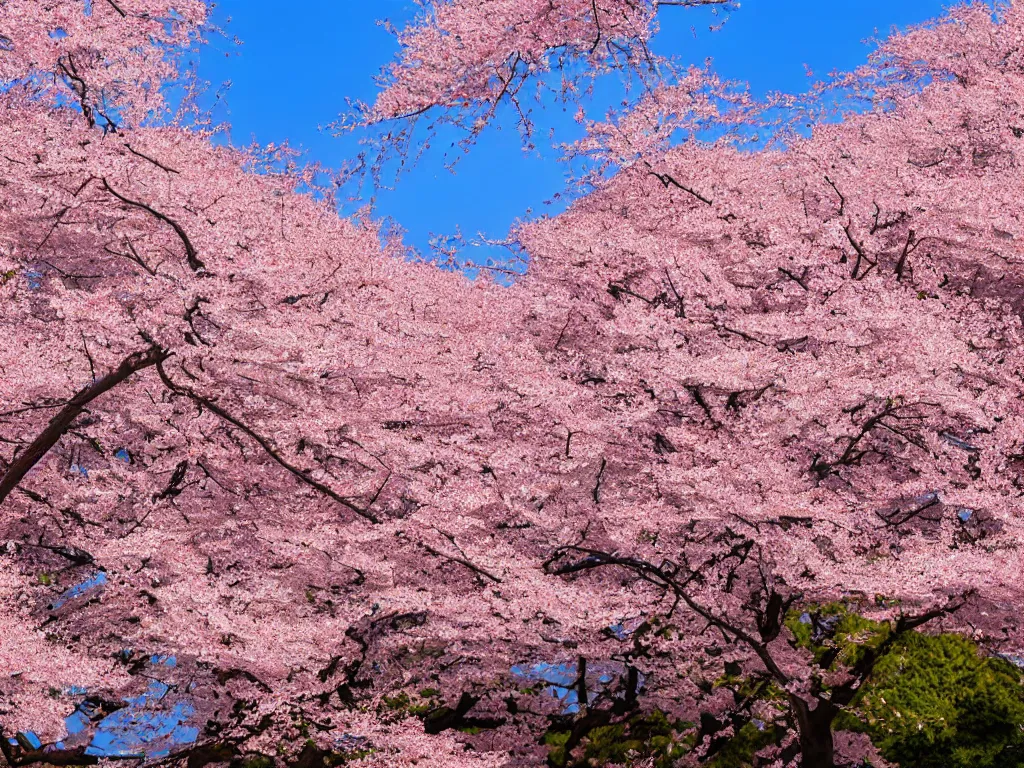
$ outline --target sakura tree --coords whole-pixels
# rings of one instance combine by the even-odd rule
[[[447,495],[465,505],[488,496],[489,476],[463,468],[477,450],[464,435],[483,421],[505,431],[499,410],[509,388],[492,371],[513,306],[496,302],[494,289],[401,260],[396,246],[383,244],[374,225],[338,219],[329,202],[295,192],[311,178],[288,170],[286,155],[216,149],[202,132],[99,122],[91,102],[59,94],[45,101],[34,85],[40,56],[6,71],[15,84],[3,94],[4,200],[2,215],[3,454],[0,491],[3,508],[3,753],[12,764],[96,762],[101,718],[144,695],[154,675],[206,729],[187,751],[198,764],[274,747],[319,716],[321,693],[357,684],[363,656],[424,626],[431,601],[455,624],[430,616],[430,632],[468,646],[484,633],[475,581],[487,572],[464,552],[480,534],[471,517],[448,518]],[[147,6],[123,2],[124,15],[72,4],[62,10],[79,41],[90,36],[105,74],[123,60],[160,62],[155,76],[164,76],[163,43],[135,24]],[[388,765],[462,749],[444,736],[426,740],[419,720],[377,720],[352,711],[348,726]],[[3,8],[11,40],[42,40],[50,22]],[[466,572],[425,604],[423,586],[441,569]],[[428,504],[439,509],[431,524],[410,526],[402,521]],[[334,750],[347,729],[341,721],[312,746]],[[135,114],[137,92],[124,87],[117,114]],[[72,733],[63,720],[77,705],[89,723]],[[109,25],[128,24],[127,36],[105,35]],[[302,715],[308,696],[317,715]],[[86,95],[101,90],[87,79]]]
[[[272,749],[299,717],[295,702],[338,683],[331,668],[355,678],[361,632],[403,635],[426,621],[419,578],[469,559],[462,552],[475,538],[474,526],[439,511],[431,524],[409,528],[408,515],[451,494],[463,504],[483,493],[487,478],[474,471],[463,490],[438,467],[464,467],[462,436],[497,408],[507,384],[488,392],[499,340],[473,333],[476,323],[497,329],[513,324],[504,307],[487,307],[495,290],[382,254],[376,230],[339,219],[328,206],[293,192],[299,178],[245,172],[259,158],[211,148],[203,137],[163,128],[97,137],[77,113],[58,114],[25,104],[6,125],[38,140],[10,158],[12,204],[4,211],[4,336],[12,340],[3,353],[5,466],[0,491],[4,498],[5,571],[15,580],[5,592],[4,668],[22,673],[3,689],[13,705],[11,730],[32,731],[51,744],[61,739],[68,704],[45,693],[79,685],[114,703],[153,673],[139,659],[172,655],[179,661],[164,684],[193,687],[191,707],[216,725],[217,748]],[[464,594],[452,594],[451,583],[437,597],[460,623],[477,612],[457,604],[475,600],[475,571],[467,570]],[[13,757],[17,762],[89,759],[85,743]],[[461,375],[480,382],[465,388],[469,400],[427,397],[440,388],[459,392]],[[468,645],[474,636],[431,618],[431,626]],[[54,667],[48,648],[55,644],[73,656]],[[458,323],[440,309],[455,302],[462,307]],[[233,734],[230,717],[256,718]],[[258,713],[231,706],[258,700]]]
[[[1021,83],[1013,59],[1022,16],[1015,6],[996,27],[985,8],[959,10],[944,24],[892,40],[882,55],[935,79],[920,95],[894,87],[891,108],[822,128],[783,151],[743,155],[726,144],[660,150],[648,140],[664,111],[640,111],[611,126],[596,126],[595,141],[625,166],[617,176],[562,217],[524,227],[519,238],[534,262],[523,288],[535,294],[536,331],[550,341],[552,363],[603,397],[565,426],[581,456],[589,443],[594,503],[608,528],[596,531],[591,511],[546,566],[556,576],[609,572],[586,586],[620,596],[623,574],[655,591],[649,603],[675,617],[684,612],[720,639],[719,660],[742,665],[786,692],[773,717],[797,733],[797,742],[772,744],[761,757],[788,762],[799,751],[803,765],[835,765],[831,724],[871,673],[875,654],[842,665],[812,663],[783,625],[793,607],[849,599],[862,613],[889,620],[888,639],[928,621],[964,630],[995,648],[1021,645],[1015,607],[1020,601],[1019,521],[1021,430],[1018,422],[1021,270],[1015,209]],[[669,670],[707,649],[708,635],[684,633],[660,651]],[[680,94],[668,89],[645,104],[681,103]]]
[[[44,56],[2,64],[15,86],[0,94],[4,173],[0,212],[0,575],[0,750],[9,764],[84,764],[132,753],[103,746],[111,723],[162,713],[145,758],[203,764],[536,765],[553,758],[538,737],[554,723],[562,731],[561,762],[576,759],[596,730],[653,710],[671,715],[675,763],[700,763],[754,718],[777,734],[755,758],[761,765],[833,766],[869,753],[870,745],[833,732],[882,655],[908,631],[964,631],[991,652],[1019,652],[1021,440],[1021,262],[1017,253],[1021,79],[1016,50],[1024,15],[1011,7],[998,24],[978,7],[888,42],[884,61],[922,91],[889,79],[888,109],[852,116],[778,151],[744,154],[727,143],[669,145],[651,139],[660,120],[755,124],[766,112],[701,71],[663,86],[621,119],[595,126],[580,151],[599,153],[621,170],[561,216],[524,225],[515,235],[530,259],[529,275],[508,289],[421,264],[368,220],[344,220],[285,151],[215,147],[208,133],[145,120],[105,118],[71,81],[33,91]],[[533,9],[538,27],[492,51],[532,50],[539,68],[556,46],[593,46],[595,30],[644,42],[653,6],[579,3],[510,4],[440,4],[421,29],[510,32],[493,20]],[[65,24],[118,74],[116,115],[141,116],[149,83],[179,76],[143,12],[202,22],[201,10],[124,3],[113,9],[68,3]],[[475,46],[455,84],[415,78],[430,35],[393,77],[435,89],[401,108],[495,103],[500,93],[480,62],[506,60]],[[3,6],[10,40],[66,39]],[[873,624],[852,650],[832,619],[837,605]],[[714,680],[740,675],[774,694],[736,698]],[[546,693],[572,692],[574,709]],[[544,682],[552,667],[571,679]]]

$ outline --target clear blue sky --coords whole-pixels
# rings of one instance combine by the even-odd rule
[[[356,135],[340,139],[320,130],[344,112],[347,97],[372,102],[375,92],[374,76],[397,50],[393,37],[375,22],[386,17],[397,23],[408,20],[416,8],[410,0],[218,0],[214,20],[244,42],[240,48],[218,40],[202,54],[200,74],[215,85],[228,80],[233,82],[219,116],[231,122],[234,143],[288,141],[325,165],[336,167],[359,152]],[[661,29],[653,45],[658,52],[698,63],[711,55],[716,70],[725,77],[748,81],[756,95],[771,90],[802,91],[806,84],[805,64],[820,76],[833,69],[849,69],[863,62],[869,49],[862,41],[893,27],[917,23],[939,15],[947,4],[939,0],[745,0],[720,32],[707,31],[712,18],[706,10],[666,7],[661,10]],[[512,123],[501,128],[491,129],[458,165],[454,175],[445,168],[444,151],[432,148],[392,189],[377,192],[374,214],[391,217],[408,231],[406,242],[425,250],[430,233],[451,234],[459,227],[468,239],[480,231],[497,239],[530,208],[535,214],[558,211],[564,203],[544,204],[565,187],[565,169],[552,149],[525,155]],[[570,116],[556,107],[539,118],[541,138],[553,127],[560,141],[576,136]],[[433,146],[451,144],[451,136]]]

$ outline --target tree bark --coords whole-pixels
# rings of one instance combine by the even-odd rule
[[[76,393],[23,453],[17,456],[0,479],[0,505],[6,498],[18,485],[24,477],[60,439],[91,402],[129,378],[135,373],[160,362],[168,357],[168,352],[154,345],[147,350],[131,354],[114,370]]]
[[[790,696],[790,702],[797,721],[801,754],[801,768],[835,768],[832,724],[839,710],[829,702],[818,699],[816,708],[812,710],[806,701],[796,696]]]

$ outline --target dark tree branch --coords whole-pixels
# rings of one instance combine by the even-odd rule
[[[502,584],[502,579],[473,563],[466,558],[453,556],[444,553],[425,543],[420,542],[420,545],[429,553],[434,556],[463,566],[480,576],[490,580],[495,583]]]
[[[299,469],[289,462],[263,437],[246,424],[209,399],[191,390],[172,381],[164,369],[161,359],[157,364],[157,371],[164,384],[172,393],[186,397],[243,432],[258,444],[267,455],[301,482],[328,497],[372,523],[380,523],[379,519],[368,510],[355,504],[324,484],[312,478],[305,472]]]
[[[543,565],[545,572],[551,575],[566,575],[611,566],[622,567],[632,571],[638,576],[648,582],[673,593],[676,604],[683,603],[709,624],[734,637],[751,648],[771,675],[782,685],[789,683],[789,678],[773,659],[767,647],[767,643],[756,638],[735,623],[715,615],[711,610],[696,602],[686,589],[690,583],[700,578],[702,569],[718,564],[738,554],[736,546],[723,555],[714,557],[697,569],[689,571],[684,579],[678,578],[678,567],[670,561],[663,562],[660,566],[634,557],[616,555],[572,545],[559,547]],[[584,557],[575,561],[559,565],[566,555],[575,553]],[[742,544],[738,547],[748,553],[750,547]]]
[[[851,277],[857,280],[860,280],[867,276],[873,268],[877,266],[877,261],[870,258],[867,254],[862,244],[855,239],[851,231],[851,224],[847,223],[843,228],[848,240],[853,247],[857,255],[855,263],[851,272]],[[860,266],[862,261],[866,261],[869,265],[867,269],[860,273]]]
[[[169,356],[169,352],[153,344],[148,350],[131,354],[115,370],[84,388],[74,395],[37,438],[8,467],[0,482],[0,505],[28,472],[60,439],[90,403],[111,389],[124,382],[135,373],[154,365],[158,366]]]
[[[651,170],[649,175],[655,176],[662,184],[666,189],[671,185],[691,195],[701,202],[709,206],[713,205],[713,201],[695,190],[682,184],[669,174],[662,174],[655,171]]]
[[[845,205],[846,201],[845,198],[839,190],[837,186],[827,174],[824,179],[832,188],[838,196],[840,200],[840,207],[838,213],[839,217],[843,215],[845,211]]]
[[[805,291],[809,290],[807,284],[804,282],[808,273],[809,267],[804,267],[802,273],[798,276],[786,268],[780,267],[778,269],[781,273],[792,281],[798,284]]]
[[[127,13],[113,0],[105,0],[122,18],[127,18]]]
[[[180,172],[141,152],[133,148],[127,141],[124,146],[133,154],[149,162],[167,172],[176,174],[180,174]]]
[[[97,757],[85,754],[86,745],[68,749],[26,749],[19,747],[15,747],[9,743],[8,738],[0,726],[0,751],[9,767],[16,768],[40,763],[57,766],[75,766],[94,765],[99,762]]]
[[[600,503],[601,497],[600,495],[603,478],[607,465],[607,459],[602,456],[601,464],[596,479],[594,487],[592,490],[592,495],[595,505]]]
[[[109,254],[126,258],[133,262],[142,268],[152,276],[156,277],[157,273],[155,269],[151,268],[141,257],[131,240],[127,237],[124,237],[125,242],[131,254],[127,254],[112,250],[109,246],[104,246],[104,250]]]
[[[96,122],[93,110],[88,100],[88,87],[84,79],[79,75],[72,56],[69,52],[66,57],[66,64],[64,56],[58,60],[58,66],[66,78],[70,81],[71,87],[78,98],[81,110],[90,128],[95,127]]]
[[[908,232],[907,238],[900,256],[894,270],[897,277],[897,281],[901,281],[903,276],[907,258],[916,248],[920,241],[915,241],[915,234],[912,228]]]
[[[188,265],[193,271],[198,272],[205,269],[205,265],[199,258],[195,248],[187,234],[178,222],[161,212],[142,202],[127,198],[112,188],[106,178],[102,178],[101,181],[105,189],[112,195],[126,205],[143,210],[171,227],[182,242],[185,248]]]

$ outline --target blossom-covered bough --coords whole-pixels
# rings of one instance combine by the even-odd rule
[[[727,0],[685,0],[673,3],[623,0],[532,0],[528,2],[509,2],[505,0],[459,0],[427,4],[423,16],[398,35],[402,54],[385,74],[386,87],[378,98],[371,114],[378,119],[411,117],[435,107],[456,108],[478,104],[491,109],[505,98],[517,105],[516,96],[528,81],[580,57],[596,68],[631,66],[641,61],[654,62],[647,43],[655,30],[655,17],[659,6],[733,5]]]
[[[139,83],[178,76],[162,39],[133,26],[159,14],[201,24],[201,11],[131,2],[80,4],[50,3],[68,38],[12,1],[0,5],[0,30],[12,43],[0,107],[0,597],[0,750],[8,764],[86,764],[119,756],[204,764],[528,765],[575,760],[597,733],[655,711],[671,718],[661,746],[682,765],[710,757],[750,722],[763,726],[757,764],[838,765],[869,753],[870,744],[832,734],[885,652],[910,631],[963,631],[992,653],[1020,654],[1020,499],[1024,477],[1019,193],[1024,77],[1017,49],[1024,13],[1011,6],[997,25],[980,7],[888,42],[888,55],[934,80],[920,94],[894,88],[890,108],[821,127],[783,152],[742,153],[727,145],[652,143],[648,107],[598,127],[581,151],[607,153],[622,169],[563,215],[525,225],[515,234],[530,258],[529,274],[507,289],[414,262],[370,222],[340,219],[329,202],[299,193],[312,179],[273,153],[216,148],[202,131],[141,120]],[[60,93],[37,73],[58,63],[70,39],[111,63],[84,86],[108,101],[81,101],[72,78]],[[697,76],[650,95],[708,118]],[[569,16],[551,18],[552,34],[591,42]],[[486,3],[438,6],[470,24]],[[838,615],[866,622],[845,636]],[[744,679],[743,697],[718,683]]]
[[[4,0],[0,25],[0,82],[22,82],[29,86],[35,97],[62,104],[75,104],[90,127],[99,123],[111,129],[124,121],[138,122],[165,109],[163,86],[179,77],[180,58],[198,42],[207,16],[207,5],[201,0],[136,0],[130,3],[117,0],[97,0],[93,2],[55,2],[39,3],[32,0]]]
[[[708,6],[726,12],[739,6],[733,0],[494,0],[429,0],[413,23],[396,33],[402,51],[380,78],[382,89],[373,105],[359,104],[353,123],[390,127],[379,140],[386,151],[408,151],[419,117],[430,119],[430,130],[449,122],[464,132],[463,146],[468,146],[494,120],[500,107],[507,104],[514,112],[524,140],[530,142],[534,127],[529,101],[538,89],[551,88],[559,98],[575,102],[585,89],[585,81],[599,74],[617,70],[638,76],[643,83],[652,82],[672,69],[670,62],[652,53],[648,43],[657,29],[658,9]]]

